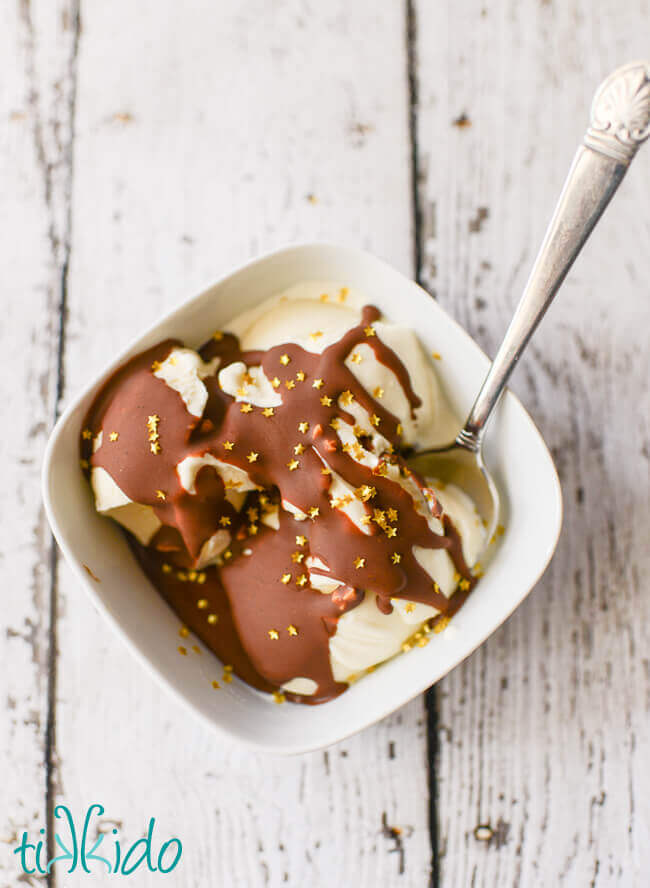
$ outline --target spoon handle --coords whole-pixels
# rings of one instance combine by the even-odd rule
[[[554,213],[513,318],[465,424],[457,438],[458,444],[472,451],[479,449],[486,424],[520,356],[576,258],[618,187],[639,147],[650,134],[650,62],[639,62],[626,65],[614,71],[599,87],[592,103],[590,124],[574,159]]]

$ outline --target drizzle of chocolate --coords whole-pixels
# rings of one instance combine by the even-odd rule
[[[375,307],[365,306],[360,323],[318,355],[290,343],[262,351],[241,351],[237,339],[228,333],[212,339],[199,350],[204,361],[220,357],[219,370],[236,361],[262,367],[269,381],[278,378],[282,403],[267,416],[259,406],[242,413],[242,404],[221,390],[217,374],[204,380],[209,397],[201,420],[189,414],[179,394],[154,376],[155,362],[161,362],[178,343],[170,339],[130,361],[103,388],[83,424],[94,436],[103,428],[102,446],[92,454],[92,440],[82,440],[82,456],[93,467],[103,467],[132,501],[152,505],[163,526],[148,547],[132,544],[147,575],[191,629],[246,681],[258,688],[276,687],[297,676],[313,679],[319,687],[313,697],[294,697],[302,702],[324,702],[348,687],[333,680],[327,644],[341,614],[360,603],[366,589],[384,614],[392,610],[391,598],[405,598],[430,605],[445,613],[457,608],[459,592],[448,600],[413,555],[413,546],[446,550],[470,590],[476,582],[463,558],[461,540],[447,516],[442,516],[442,534],[430,529],[426,517],[415,510],[411,494],[395,481],[360,463],[343,448],[331,421],[354,424],[354,418],[338,401],[345,391],[369,413],[388,445],[381,459],[393,463],[424,491],[424,480],[411,473],[397,452],[401,437],[399,420],[361,385],[345,362],[359,344],[366,344],[399,381],[413,413],[422,402],[413,391],[408,372],[395,353],[367,329],[381,316]],[[301,522],[280,508],[280,529],[276,532],[249,518],[249,509],[260,509],[258,494],[250,494],[240,513],[227,500],[223,481],[214,468],[206,465],[196,476],[196,494],[188,494],[180,484],[175,466],[186,457],[208,454],[244,470],[255,484],[310,516]],[[220,568],[207,568],[205,584],[191,587],[187,604],[188,583],[179,581],[174,571],[163,573],[163,561],[181,569],[195,566],[203,544],[222,526],[223,517],[233,538],[228,558]],[[375,491],[363,504],[370,521],[364,534],[344,513],[330,504],[331,477],[326,465],[357,490],[365,486]],[[311,588],[305,562],[309,555],[320,559],[329,570],[311,569],[337,579],[342,585],[331,596]],[[160,453],[151,453],[147,418],[158,415]],[[367,449],[371,446],[368,434],[359,432],[357,441]],[[440,504],[429,496],[432,515],[441,517]],[[218,624],[206,624],[206,613],[218,613]],[[208,609],[197,609],[195,599],[208,599]],[[296,548],[295,536],[305,536],[307,545]],[[305,554],[300,563],[291,560],[296,551]],[[288,635],[288,625],[297,627],[298,635]],[[116,442],[108,439],[111,431],[119,432]],[[306,585],[296,582],[304,574]]]

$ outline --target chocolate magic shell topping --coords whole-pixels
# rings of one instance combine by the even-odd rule
[[[413,413],[421,404],[401,359],[374,332],[378,309],[366,305],[360,323],[319,354],[290,343],[260,351],[242,351],[235,335],[217,333],[199,350],[200,358],[215,369],[202,380],[208,396],[200,416],[191,414],[181,394],[155,373],[181,343],[169,339],[130,360],[104,385],[87,415],[80,444],[83,469],[103,468],[129,500],[152,508],[160,526],[145,546],[129,534],[131,547],[147,576],[186,625],[242,679],[260,690],[275,691],[298,676],[312,680],[316,689],[310,696],[288,694],[289,698],[314,704],[335,697],[349,686],[333,679],[329,645],[341,616],[372,595],[380,612],[390,614],[397,598],[429,605],[444,614],[457,609],[475,581],[463,557],[460,537],[427,483],[409,470],[400,452],[402,430],[398,419],[362,386],[345,361],[361,343],[371,348],[377,361],[393,371]],[[414,556],[413,548],[446,549],[456,568],[459,590],[448,599]],[[260,407],[246,400],[247,387],[260,367],[270,384],[275,406]],[[239,361],[246,366],[241,390],[234,397],[221,390],[217,374]],[[201,461],[191,492],[184,487],[177,467],[190,457]],[[210,541],[221,542],[216,563],[201,569],[201,557]],[[311,585],[317,577],[336,578],[336,588],[328,594]],[[362,517],[356,524],[339,506],[355,501]],[[415,508],[413,491],[417,490],[431,513]],[[430,515],[442,519],[440,534],[430,528]],[[366,413],[370,424],[359,424],[360,408]]]

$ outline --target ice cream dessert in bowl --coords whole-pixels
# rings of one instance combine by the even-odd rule
[[[340,282],[302,281],[241,314],[217,331],[205,330],[205,344],[195,351],[174,338],[165,340],[130,359],[107,380],[94,399],[81,428],[81,462],[91,484],[97,511],[122,524],[143,571],[188,629],[219,657],[226,669],[259,690],[297,702],[321,703],[339,695],[364,674],[389,658],[421,644],[463,604],[481,572],[477,559],[485,543],[483,526],[471,500],[458,488],[416,475],[405,461],[411,451],[447,441],[458,426],[438,383],[433,363],[411,328],[385,320],[368,295]]]

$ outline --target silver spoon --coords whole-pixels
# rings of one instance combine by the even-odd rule
[[[457,484],[472,497],[487,528],[486,543],[493,539],[499,515],[499,492],[484,462],[482,444],[486,425],[520,356],[575,260],[617,189],[639,147],[650,134],[650,62],[634,62],[618,68],[599,87],[592,103],[590,124],[575,156],[554,213],[513,318],[463,428],[449,445],[416,453],[409,461],[409,465],[423,476]]]

